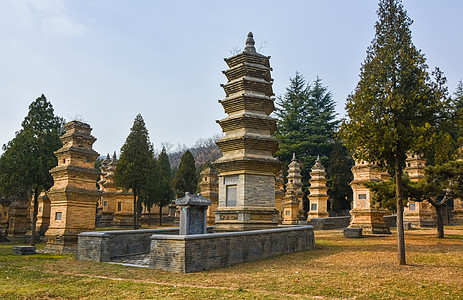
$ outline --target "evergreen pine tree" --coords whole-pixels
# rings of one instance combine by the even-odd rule
[[[183,197],[186,192],[195,193],[197,189],[197,182],[195,161],[193,155],[188,149],[183,155],[177,171],[172,182],[172,187],[174,191],[177,198]]]
[[[461,112],[463,108],[463,81],[461,80],[459,80],[459,81],[456,88],[454,92],[454,96],[452,98],[453,106],[455,110],[461,114]]]
[[[127,138],[121,149],[121,153],[114,176],[115,184],[127,190],[131,189],[134,197],[134,229],[138,229],[139,225],[139,208],[141,206],[139,197],[149,183],[149,173],[150,175],[152,166],[151,161],[154,155],[153,151],[153,147],[149,139],[149,135],[142,117],[139,113],[135,119],[133,125]]]
[[[287,88],[284,96],[277,99],[277,131],[274,136],[279,140],[280,148],[276,154],[281,162],[285,171],[292,158],[292,154],[295,153],[301,166],[304,187],[303,188],[307,195],[311,169],[318,155],[319,155],[324,165],[329,167],[329,156],[334,144],[333,142],[335,130],[338,123],[335,119],[336,115],[335,110],[335,104],[327,87],[323,85],[321,79],[317,78],[312,86],[307,83],[302,75],[296,72],[295,78],[290,78],[290,86]]]
[[[398,245],[399,265],[405,264],[405,247],[403,223],[403,209],[402,176],[407,152],[411,150],[418,153],[424,153],[423,141],[427,141],[436,127],[438,120],[442,117],[443,105],[441,100],[446,95],[442,85],[445,81],[438,71],[435,83],[430,80],[424,55],[412,44],[410,26],[412,22],[402,5],[400,0],[379,0],[378,19],[375,26],[376,33],[371,45],[367,50],[367,56],[361,68],[360,80],[353,94],[348,97],[346,107],[348,119],[342,125],[341,135],[349,150],[354,152],[354,158],[371,162],[386,163],[395,177],[396,189]]]

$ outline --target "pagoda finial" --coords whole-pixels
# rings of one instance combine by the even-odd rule
[[[116,161],[117,159],[116,151],[114,151],[113,157],[113,161]]]
[[[110,160],[110,156],[108,152],[107,155],[106,159],[109,160]]]
[[[295,153],[293,153],[292,160],[292,161],[296,161],[296,157]]]
[[[256,53],[256,50],[254,46],[255,45],[255,41],[254,41],[252,32],[249,32],[246,41],[246,45],[244,49],[244,52],[255,53]]]
[[[317,157],[316,162],[320,162],[320,156],[318,154]]]

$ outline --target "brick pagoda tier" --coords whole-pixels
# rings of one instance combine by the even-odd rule
[[[100,223],[100,226],[127,227],[133,226],[133,195],[130,191],[126,192],[115,186],[113,177],[117,166],[117,159],[115,151],[113,156],[114,157],[101,167],[103,172],[102,179],[98,182],[100,187],[101,197],[102,215]]]
[[[286,193],[283,206],[284,208],[283,215],[283,219],[282,223],[286,225],[294,224],[298,224],[301,215],[300,211],[301,203],[303,199],[304,194],[302,190],[302,178],[300,166],[293,152],[293,157],[291,162],[288,167],[288,171],[286,187]]]
[[[365,162],[356,162],[352,169],[354,180],[350,183],[353,191],[353,209],[350,211],[351,215],[351,220],[349,228],[363,228],[363,230],[370,233],[378,234],[391,233],[383,218],[386,213],[385,209],[374,206],[371,201],[372,199],[372,193],[368,188],[364,186],[364,183],[368,182],[385,180],[387,177],[376,164],[372,164]]]
[[[256,52],[252,33],[249,32],[244,51],[225,60],[230,69],[223,72],[229,80],[227,84],[222,85],[226,94],[226,98],[220,102],[228,116],[218,122],[226,136],[217,141],[218,147],[222,150],[223,156],[216,161],[215,165],[219,170],[219,204],[216,210],[216,231],[236,231],[262,229],[276,227],[278,223],[278,212],[275,208],[275,178],[281,167],[280,162],[272,156],[278,150],[278,141],[272,135],[276,129],[276,121],[269,116],[274,110],[271,70],[269,62],[270,57],[262,55]]]
[[[207,225],[215,225],[215,210],[218,205],[218,172],[216,168],[212,167],[207,167],[200,173],[201,177],[201,183],[200,181],[199,186],[201,193],[202,197],[211,200],[211,204],[207,210]]]
[[[99,154],[91,148],[96,139],[91,134],[91,128],[88,124],[77,121],[72,121],[64,125],[66,132],[61,138],[64,147],[54,152],[58,160],[58,165],[50,171],[54,179],[54,185],[48,193],[50,200],[50,223],[49,228],[45,234],[47,238],[46,250],[50,251],[67,252],[76,250],[77,242],[77,235],[82,232],[95,230],[95,213],[96,207],[100,194],[96,186],[96,181],[100,175],[100,171],[94,168],[95,161]]]
[[[326,185],[327,181],[325,177],[326,174],[325,169],[321,162],[320,158],[318,156],[310,174],[311,178],[309,181],[310,182],[309,193],[310,206],[307,220],[309,221],[313,218],[322,218],[329,217],[327,206],[327,202],[329,197],[327,193],[328,189]]]
[[[436,226],[437,218],[435,209],[432,206],[428,201],[425,200],[420,202],[409,201],[408,207],[404,207],[404,222],[410,222],[415,227],[423,227]],[[419,182],[423,180],[424,176],[424,170],[426,166],[426,161],[419,155],[408,153],[407,155],[405,172],[407,172],[412,182]]]

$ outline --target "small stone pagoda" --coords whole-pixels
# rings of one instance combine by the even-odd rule
[[[207,167],[200,173],[201,177],[201,181],[199,184],[200,191],[202,196],[207,199],[211,200],[211,204],[208,208],[207,213],[207,225],[215,225],[215,210],[218,205],[218,172],[216,168],[212,167]]]
[[[329,217],[327,206],[329,196],[328,195],[328,187],[326,186],[327,180],[325,177],[326,174],[324,166],[322,164],[319,155],[317,158],[310,174],[311,177],[309,181],[310,182],[309,193],[310,206],[307,220],[309,221],[313,218],[322,218]]]
[[[91,148],[96,139],[91,134],[92,129],[88,124],[77,121],[72,121],[64,125],[66,132],[61,137],[64,147],[54,152],[58,160],[58,165],[50,171],[54,179],[54,185],[48,193],[50,200],[50,223],[49,228],[45,234],[47,238],[46,250],[62,252],[75,251],[77,243],[77,235],[82,232],[95,230],[95,213],[96,207],[100,194],[96,186],[96,181],[100,174],[100,171],[94,168],[95,161],[99,154]]]
[[[126,227],[133,226],[133,194],[130,192],[126,192],[115,186],[113,177],[117,166],[117,157],[115,151],[112,159],[109,159],[109,153],[106,159],[102,163],[101,172],[99,184],[101,195],[100,205],[101,209],[101,215],[100,226]]]
[[[283,171],[281,169],[275,179],[275,207],[278,211],[278,222],[282,224],[283,218],[283,213],[284,209],[283,206],[285,194],[285,187],[283,175]]]
[[[425,200],[420,202],[409,201],[408,207],[404,207],[404,222],[409,222],[415,227],[427,227],[436,225],[437,218],[435,210],[432,206],[428,201]],[[409,175],[411,182],[421,182],[424,178],[424,170],[426,166],[426,161],[419,155],[408,153],[407,155],[405,172]]]
[[[301,203],[302,203],[304,194],[302,190],[302,178],[300,166],[296,158],[295,153],[293,153],[293,157],[291,162],[288,167],[288,171],[286,187],[286,194],[284,200],[283,224],[289,225],[290,224],[297,224],[300,219]]]
[[[374,206],[371,201],[372,199],[372,193],[368,188],[364,186],[364,183],[375,181],[376,182],[389,179],[388,177],[376,164],[363,161],[356,161],[354,166],[351,168],[355,179],[350,183],[353,191],[353,209],[350,211],[351,215],[351,220],[349,228],[363,228],[364,231],[376,234],[390,233],[390,231],[384,220],[384,215],[387,213],[385,209]]]
[[[249,32],[244,51],[224,60],[230,68],[224,72],[229,82],[221,86],[225,89],[226,99],[219,101],[228,116],[218,122],[226,135],[216,142],[224,155],[214,163],[219,171],[219,204],[216,210],[216,231],[233,231],[263,229],[278,226],[278,212],[275,208],[275,178],[281,167],[279,161],[272,156],[278,150],[278,140],[271,135],[276,131],[276,121],[270,115],[274,110],[271,70],[269,62],[270,57],[262,55],[256,52],[253,34]]]

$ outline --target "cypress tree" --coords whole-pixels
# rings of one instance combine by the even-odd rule
[[[158,192],[156,199],[156,203],[159,207],[160,213],[160,218],[159,220],[161,226],[162,224],[162,208],[167,205],[172,201],[174,195],[171,186],[172,179],[171,175],[171,171],[169,158],[164,147],[163,148],[158,158],[158,162],[160,171],[159,185]]]
[[[193,155],[188,149],[183,155],[177,171],[172,182],[172,187],[174,191],[177,198],[183,197],[186,192],[195,193],[197,189],[197,182],[195,161]]]
[[[134,197],[133,201],[134,207],[134,229],[138,229],[139,225],[139,207],[141,206],[139,197],[149,183],[149,175],[152,171],[151,167],[152,167],[151,161],[154,155],[153,150],[153,146],[150,141],[148,132],[141,114],[138,114],[135,118],[133,125],[127,138],[121,149],[121,153],[114,176],[115,184],[127,190],[131,189]]]
[[[53,185],[53,178],[48,171],[57,165],[57,159],[53,153],[63,145],[59,137],[63,132],[63,126],[64,120],[54,115],[54,110],[52,105],[43,94],[30,104],[28,114],[22,122],[22,129],[16,134],[15,138],[6,145],[3,146],[4,153],[1,158],[0,166],[1,172],[0,179],[4,194],[15,195],[20,195],[28,199],[32,193],[33,205],[32,232],[30,245],[35,245],[36,227],[38,208],[38,197],[41,192],[50,189]]]
[[[423,153],[425,145],[424,141],[428,141],[443,114],[443,99],[445,92],[443,85],[445,81],[440,72],[436,71],[436,81],[432,82],[429,77],[424,55],[412,44],[410,26],[412,22],[402,5],[400,0],[380,0],[378,11],[378,20],[375,25],[376,33],[371,45],[367,50],[367,56],[361,68],[360,80],[353,94],[348,97],[346,106],[347,118],[341,126],[341,136],[349,150],[353,151],[356,159],[386,164],[395,178],[395,190],[397,211],[398,255],[400,265],[406,264],[403,219],[402,173],[405,166],[406,153],[411,150],[417,153]]]

